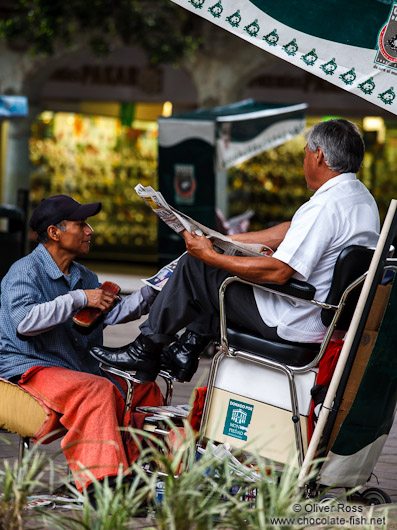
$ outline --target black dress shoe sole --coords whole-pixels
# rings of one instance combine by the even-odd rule
[[[106,360],[102,359],[101,357],[97,355],[91,350],[90,353],[91,355],[106,366],[113,367],[123,371],[130,372],[134,372],[134,378],[136,382],[143,383],[148,381],[152,383],[156,379],[158,374],[158,370],[150,372],[138,369],[139,370],[131,369],[121,363],[110,363]]]
[[[136,370],[134,375],[134,379],[138,380],[137,381],[142,383],[147,382],[154,382],[156,379],[158,374],[157,370],[156,372],[145,372],[140,370]]]
[[[192,378],[196,372],[198,368],[198,364],[194,370],[189,370],[182,368],[173,367],[165,366],[161,369],[167,372],[176,380],[180,382],[190,382]]]

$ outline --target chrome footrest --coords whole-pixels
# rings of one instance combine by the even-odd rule
[[[99,366],[102,370],[107,372],[118,376],[130,381],[137,383],[142,383],[142,381],[134,377],[136,371],[128,371],[119,369],[109,365],[105,364],[102,362],[100,362]]]
[[[175,377],[171,374],[165,370],[161,370],[158,375],[173,382],[179,382],[181,383],[186,382]]]
[[[133,390],[131,383],[143,384],[144,382],[134,377],[136,371],[130,371],[119,369],[101,362],[100,361],[99,367],[104,371],[111,374],[124,378],[127,382],[129,386],[127,398],[127,406],[130,407],[131,405]],[[165,402],[168,406],[171,402],[173,391],[173,382],[178,380],[173,378],[167,371],[161,370],[158,375],[163,378],[166,384]]]

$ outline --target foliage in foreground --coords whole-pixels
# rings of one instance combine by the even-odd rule
[[[309,514],[314,512],[304,507],[309,503],[320,501],[305,499],[297,479],[298,469],[286,465],[281,472],[262,459],[240,453],[232,455],[222,446],[217,448],[209,443],[206,451],[197,452],[195,435],[186,423],[184,431],[167,422],[174,433],[172,448],[164,439],[160,439],[150,433],[130,430],[130,435],[141,448],[140,458],[131,468],[131,479],[127,481],[121,470],[114,484],[110,485],[108,481],[94,482],[94,492],[80,494],[73,485],[68,483],[69,497],[82,501],[82,509],[66,513],[56,510],[40,509],[40,528],[55,528],[59,530],[123,530],[137,527],[131,519],[138,517],[144,517],[138,527],[163,530],[266,530],[272,528],[307,528],[307,523],[298,520],[296,506],[300,505],[301,514]],[[24,505],[35,488],[43,487],[43,471],[49,464],[53,478],[53,465],[35,449],[28,452],[20,466],[6,462],[0,472],[0,488],[2,495],[0,503],[0,530],[23,530],[23,522],[29,517],[32,523],[32,510],[24,511]],[[295,518],[294,524],[283,524],[273,521],[274,516]],[[329,503],[340,503],[342,499],[328,499]],[[336,526],[322,525],[322,529]],[[371,524],[360,528],[374,528]],[[367,521],[372,514],[371,510],[367,515]],[[386,515],[385,509],[381,515]]]
[[[42,478],[46,470],[50,472],[50,488],[52,483],[54,475],[54,470],[51,460],[47,458],[45,454],[39,452],[39,446],[35,446],[28,452],[26,452],[20,465],[17,461],[11,464],[8,460],[4,460],[0,472],[0,530],[22,530],[23,526],[24,511],[28,498],[34,491],[34,490],[43,486]],[[2,442],[9,443],[4,437]]]

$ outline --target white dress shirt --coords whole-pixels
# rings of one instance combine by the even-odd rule
[[[295,270],[294,278],[308,282],[316,287],[316,300],[325,301],[331,284],[334,266],[338,256],[345,247],[355,244],[375,248],[379,235],[380,226],[378,210],[374,199],[367,189],[356,177],[354,173],[344,173],[332,178],[322,185],[305,204],[298,209],[293,218],[289,229],[283,241],[270,259],[277,259],[287,264]],[[321,309],[313,305],[293,300],[254,288],[254,294],[261,317],[268,326],[277,328],[278,335],[285,340],[310,343],[321,342],[326,330],[320,319]]]

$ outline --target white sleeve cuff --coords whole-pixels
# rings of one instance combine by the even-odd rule
[[[87,298],[83,289],[76,289],[78,290],[69,291],[69,295],[72,297],[73,301],[73,310],[77,310],[82,308],[86,306],[87,304]]]

